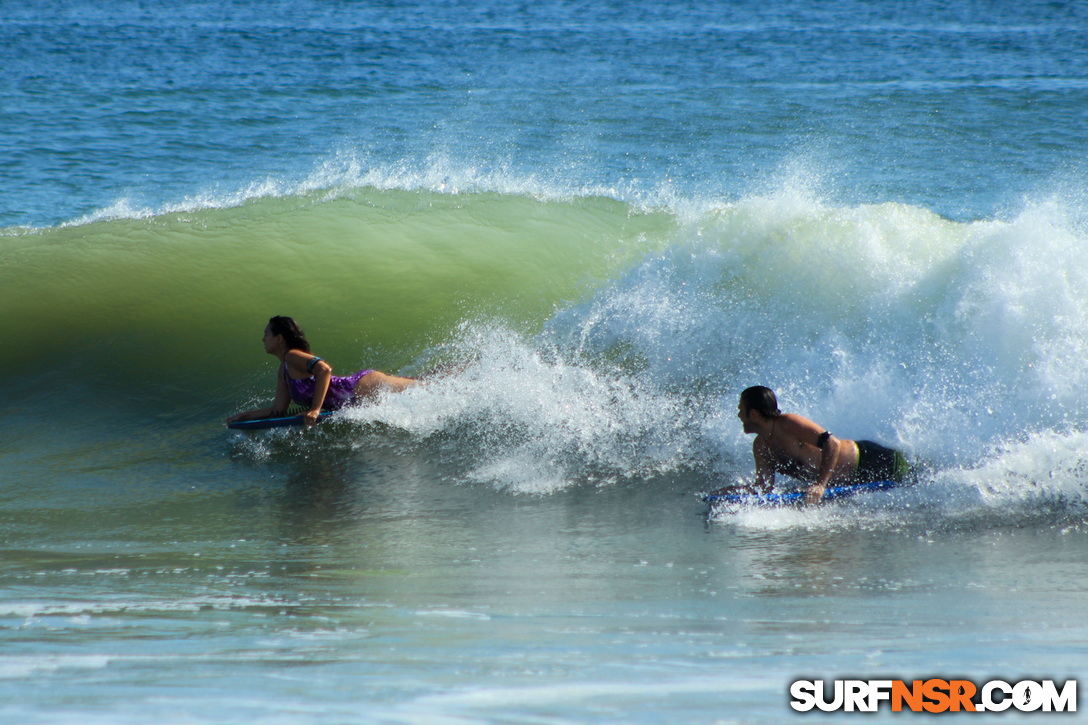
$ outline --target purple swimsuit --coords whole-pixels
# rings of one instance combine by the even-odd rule
[[[322,407],[323,410],[336,410],[355,402],[354,388],[358,381],[373,370],[366,369],[344,377],[332,376]],[[294,379],[289,376],[286,364],[284,363],[283,374],[289,388],[291,399],[296,403],[305,407],[312,407],[316,383],[315,378],[311,377],[304,379]]]

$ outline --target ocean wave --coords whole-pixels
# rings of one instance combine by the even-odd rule
[[[581,481],[611,481],[694,470],[708,478],[747,469],[749,441],[734,420],[737,393],[752,383],[776,388],[784,409],[806,414],[845,438],[876,438],[948,470],[1002,465],[1011,454],[993,452],[1030,436],[1088,428],[1083,389],[1088,378],[1088,270],[1079,251],[1086,241],[1078,213],[1052,200],[1031,204],[1007,220],[960,222],[905,204],[836,205],[820,200],[804,182],[734,202],[687,202],[652,210],[601,195],[546,199],[521,193],[435,191],[436,177],[409,191],[409,182],[335,188],[322,176],[307,193],[247,200],[239,205],[6,234],[3,241],[3,308],[11,344],[49,369],[91,368],[107,386],[171,384],[184,399],[206,390],[207,356],[216,358],[216,375],[244,381],[214,388],[238,404],[268,393],[272,373],[256,341],[268,315],[289,313],[302,321],[319,353],[342,370],[360,366],[417,373],[443,354],[476,361],[440,399],[392,401],[359,415],[429,440],[437,431],[464,430],[483,455],[466,476],[516,490],[548,492]],[[112,380],[96,361],[117,358],[140,363]],[[22,371],[9,363],[2,378],[18,382]]]

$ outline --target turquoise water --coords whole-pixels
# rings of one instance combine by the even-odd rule
[[[788,683],[799,678],[1079,678],[1084,671],[1088,472],[1086,205],[1088,20],[1080,7],[1058,3],[870,5],[848,2],[774,4],[205,3],[0,5],[0,310],[9,351],[0,370],[0,721],[24,723],[778,722],[790,717]],[[750,442],[735,417],[737,392],[757,382],[775,387],[784,408],[810,416],[840,435],[894,444],[929,463],[921,485],[806,511],[708,511],[695,494],[751,474]],[[345,413],[317,430],[235,435],[223,418],[269,399],[276,371],[259,338],[269,315],[292,314],[339,373],[367,366],[410,374],[447,369],[427,386]]]

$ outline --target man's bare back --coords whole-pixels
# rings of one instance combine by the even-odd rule
[[[757,474],[750,487],[757,492],[769,492],[774,486],[776,472],[807,482],[806,503],[818,503],[829,486],[850,485],[875,480],[900,480],[910,473],[910,466],[900,453],[869,441],[856,441],[837,438],[816,423],[800,415],[782,413],[778,410],[776,397],[769,388],[758,386],[744,390],[737,411],[746,433],[757,434],[752,446]]]

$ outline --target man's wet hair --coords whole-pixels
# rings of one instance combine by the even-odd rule
[[[770,388],[763,386],[753,386],[744,390],[740,397],[740,403],[745,409],[758,411],[764,418],[773,418],[780,415],[775,394]]]

